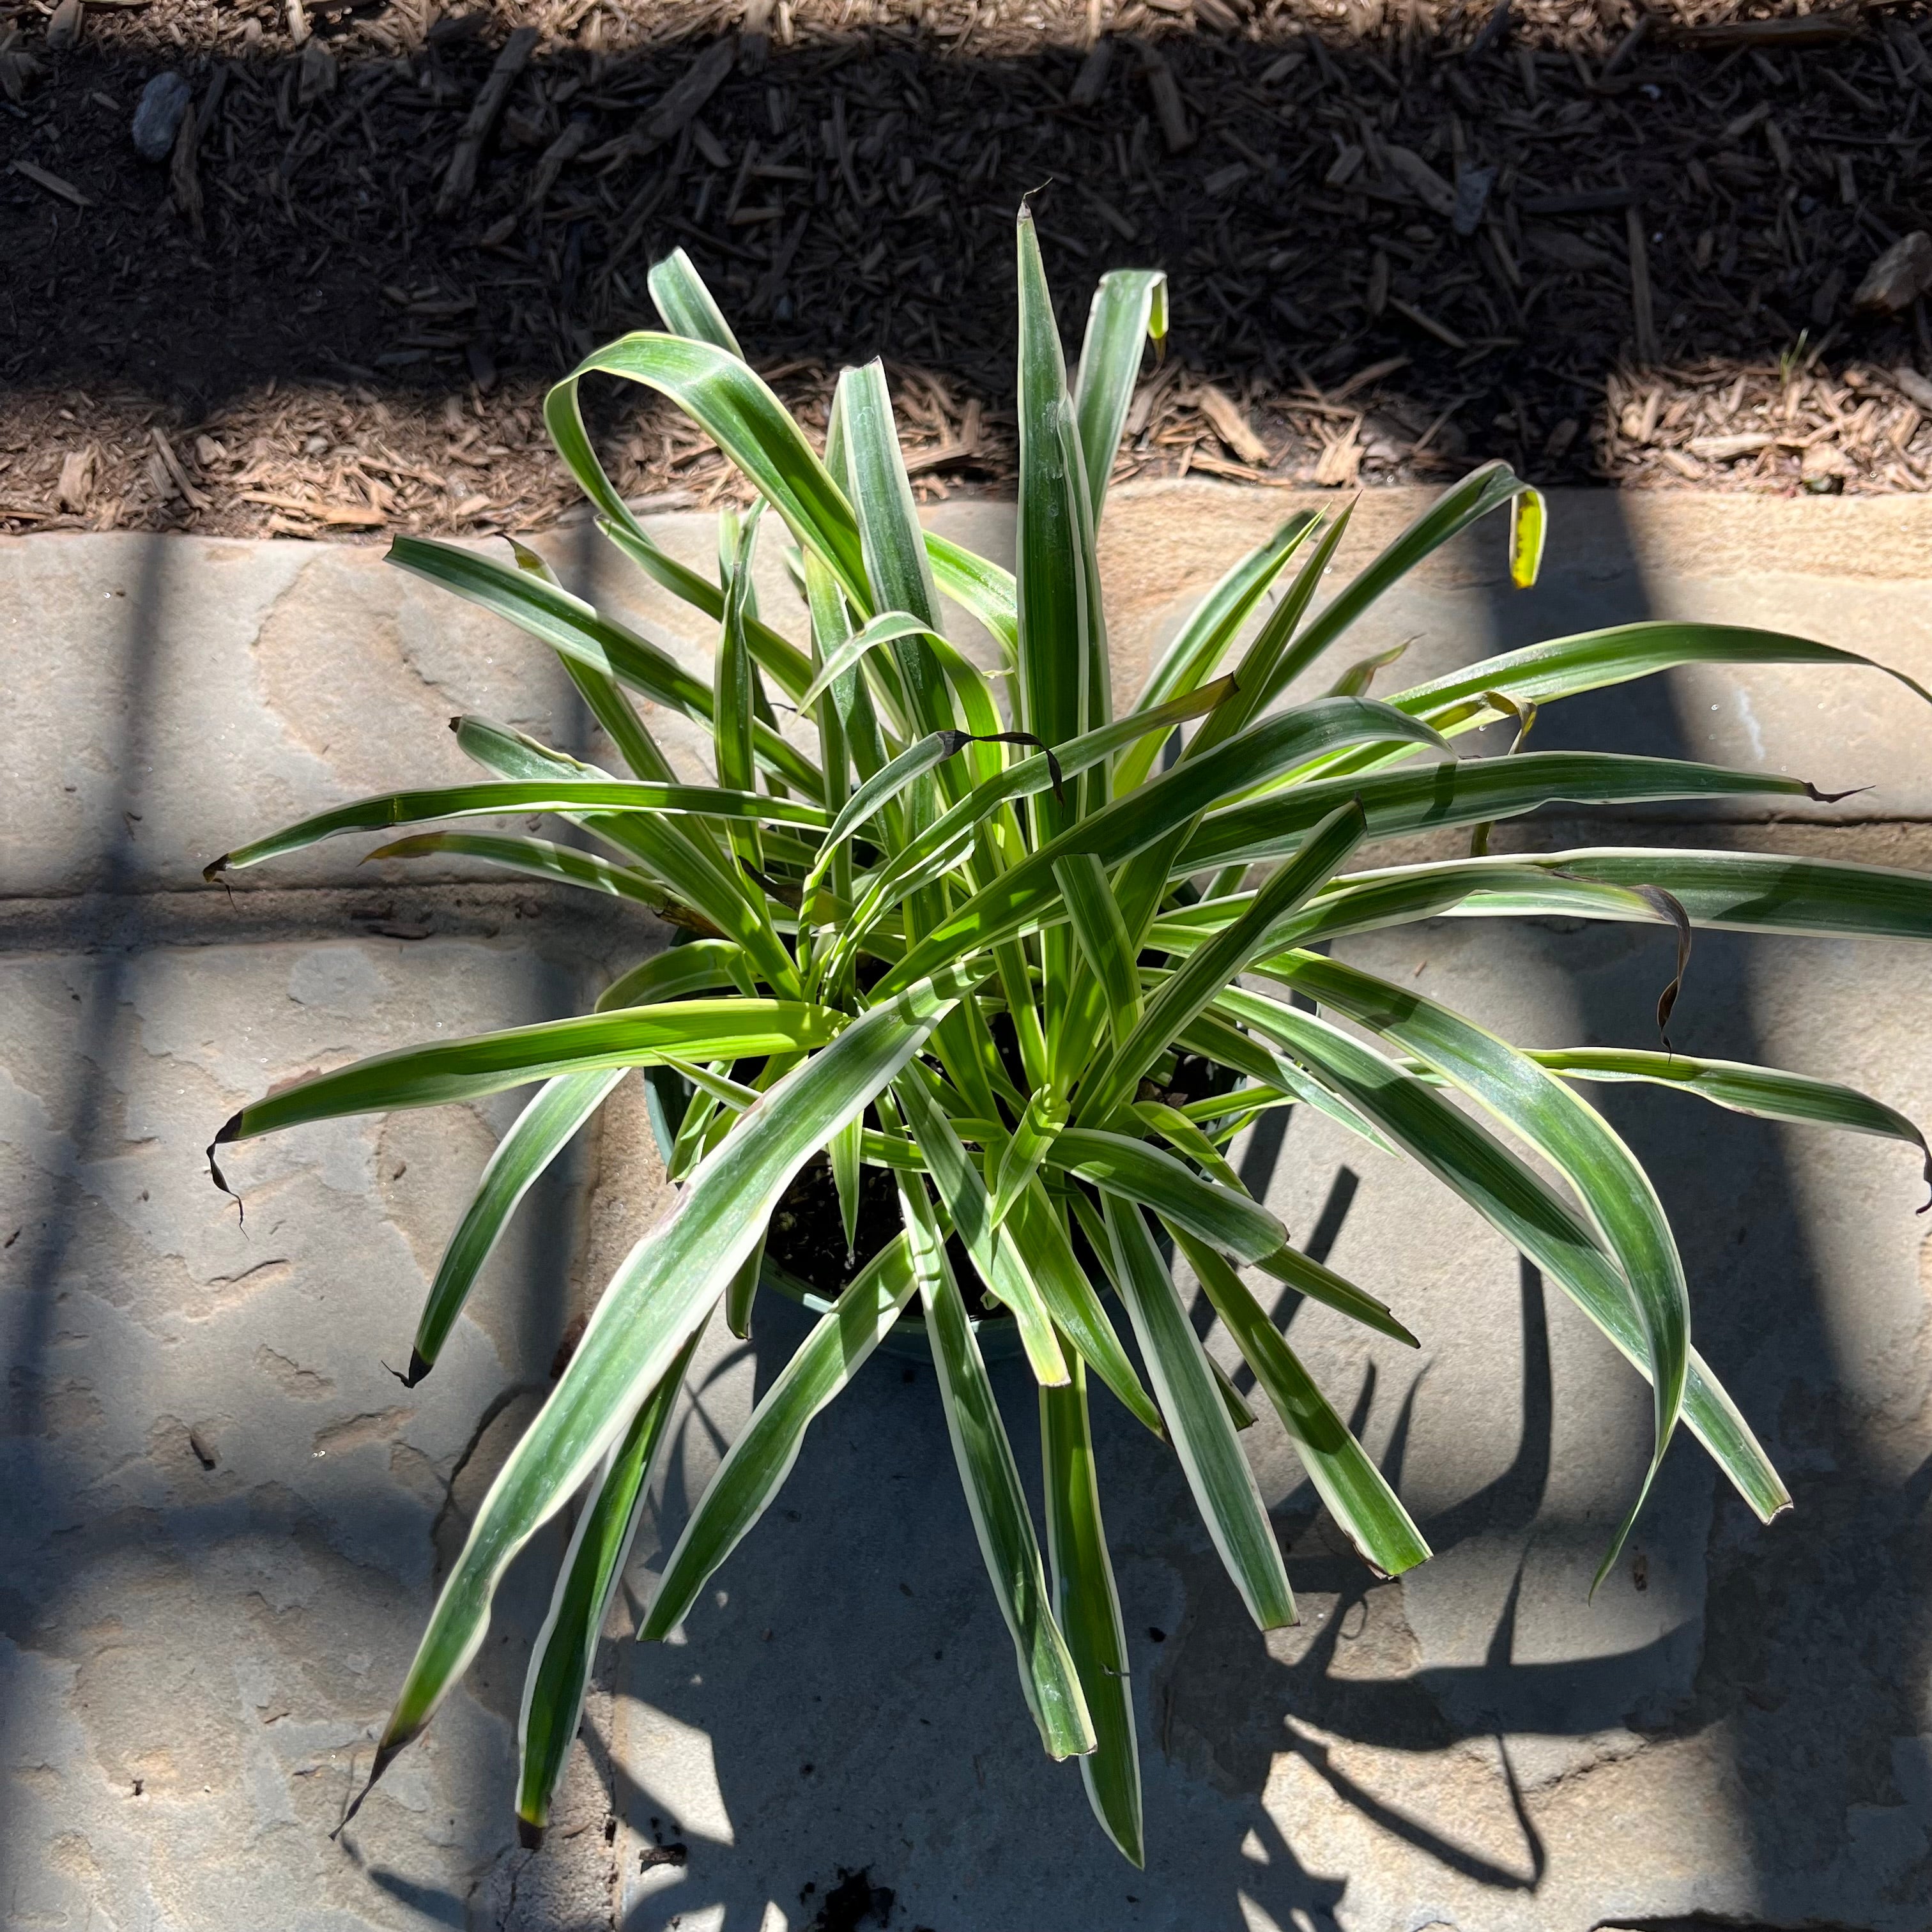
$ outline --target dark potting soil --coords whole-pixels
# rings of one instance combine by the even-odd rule
[[[848,1248],[838,1196],[828,1158],[822,1151],[802,1167],[772,1214],[766,1243],[768,1257],[829,1300],[833,1299],[898,1232],[903,1226],[895,1176],[889,1169],[867,1165],[860,1170],[860,1202],[853,1245]],[[1199,1055],[1183,1053],[1162,1085],[1143,1082],[1143,1096],[1180,1106],[1226,1090],[1233,1078],[1226,1070]],[[983,1285],[956,1234],[946,1243],[947,1255],[970,1315],[976,1318],[1001,1312],[986,1298]],[[991,1022],[994,1040],[1016,1084],[1024,1080],[1010,1022],[1003,1013]],[[1076,1256],[1097,1282],[1104,1276],[1076,1221],[1071,1228]]]
[[[827,1300],[836,1299],[850,1281],[899,1233],[903,1225],[894,1176],[890,1169],[868,1166],[860,1168],[860,1204],[853,1247],[848,1250],[838,1194],[828,1157],[820,1153],[800,1172],[772,1215],[766,1240],[766,1256]],[[956,1234],[946,1242],[947,1255],[970,1315],[976,1319],[1000,1312],[987,1302],[980,1277]]]

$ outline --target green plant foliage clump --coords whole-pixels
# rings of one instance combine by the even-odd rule
[[[420,1732],[483,1642],[497,1581],[525,1540],[575,1499],[578,1513],[524,1697],[519,1820],[535,1840],[577,1729],[594,1651],[684,1379],[708,1322],[748,1333],[770,1216],[807,1162],[826,1151],[850,1242],[867,1168],[890,1176],[902,1226],[817,1320],[732,1445],[668,1558],[640,1635],[667,1636],[780,1489],[808,1427],[896,1324],[922,1322],[970,1518],[1045,1749],[1077,1760],[1096,1816],[1127,1858],[1142,1858],[1141,1789],[1120,1612],[1109,1562],[1089,1403],[1112,1400],[1166,1442],[1228,1574],[1262,1628],[1294,1621],[1293,1593],[1238,1435],[1246,1408],[1198,1340],[1166,1256],[1183,1257],[1362,1558],[1394,1575],[1428,1557],[1424,1537],[1243,1279],[1251,1268],[1390,1337],[1414,1340],[1389,1306],[1299,1251],[1229,1164],[1229,1142],[1264,1110],[1303,1103],[1438,1178],[1564,1290],[1654,1391],[1653,1472],[1681,1424],[1766,1520],[1790,1500],[1748,1426],[1695,1349],[1684,1268],[1651,1181],[1583,1090],[1606,1079],[1659,1082],[1742,1111],[1924,1142],[1888,1107],[1829,1082],[1646,1048],[1526,1052],[1437,1003],[1327,956],[1343,934],[1445,915],[1652,922],[1694,928],[1932,938],[1932,884],[1912,874],[1752,854],[1621,848],[1492,857],[1487,828],[1548,803],[1816,796],[1802,780],[1636,754],[1535,752],[1459,758],[1458,740],[1566,697],[1690,663],[1864,664],[1852,654],[1781,634],[1674,622],[1630,624],[1516,650],[1377,701],[1360,663],[1310,701],[1280,700],[1406,573],[1479,518],[1505,511],[1514,580],[1534,580],[1544,526],[1536,492],[1495,464],[1454,486],[1345,588],[1322,594],[1349,514],[1296,514],[1207,593],[1138,694],[1114,692],[1094,534],[1147,338],[1165,334],[1164,278],[1138,270],[1103,278],[1070,384],[1032,221],[1017,222],[1021,468],[1016,574],[921,531],[880,364],[844,373],[821,454],[782,410],[681,254],[651,277],[669,332],[632,334],[592,355],[549,396],[548,426],[614,546],[717,627],[714,678],[698,678],[654,642],[572,596],[527,549],[506,564],[453,546],[399,537],[392,560],[516,623],[559,654],[626,769],[604,771],[481,718],[455,721],[478,781],[354,803],[225,856],[209,872],[254,864],[335,833],[416,826],[375,856],[458,853],[656,908],[689,940],[646,956],[583,1016],[394,1052],[304,1080],[242,1110],[219,1143],[346,1114],[443,1103],[541,1082],[488,1166],[422,1311],[410,1378],[428,1373],[484,1259],[530,1184],[632,1068],[656,1070],[680,1201],[617,1268],[564,1372],[484,1501],[395,1702],[370,1782]],[[716,581],[667,556],[616,494],[584,430],[578,391],[594,374],[640,383],[670,399],[717,442],[758,500],[723,515]],[[1037,1384],[1046,1536],[1030,1510],[952,1255],[962,1252]],[[810,614],[808,636],[785,638],[759,615],[753,545],[778,539]],[[1469,826],[1469,857],[1352,870],[1360,848],[1388,835]],[[699,722],[712,748],[708,777],[676,771],[632,699]],[[463,827],[503,814],[554,814],[593,845]],[[989,673],[948,636],[947,599],[976,620],[1000,653]],[[1179,1057],[1218,1070],[1204,1097],[1177,1103]]]

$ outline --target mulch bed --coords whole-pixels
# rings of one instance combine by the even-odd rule
[[[574,498],[541,431],[542,389],[596,341],[655,321],[644,282],[651,261],[682,245],[712,282],[752,357],[807,420],[820,422],[837,365],[884,354],[922,495],[1011,482],[1012,217],[1030,189],[1072,343],[1104,267],[1160,263],[1173,275],[1172,336],[1136,400],[1121,472],[1328,485],[1438,479],[1495,454],[1544,481],[1774,490],[1918,490],[1932,482],[1932,347],[1922,297],[1879,315],[1852,302],[1876,257],[1928,226],[1932,22],[1920,4],[1750,20],[1756,7],[1526,0],[1500,8],[1391,0],[1173,0],[999,4],[919,0],[548,0],[438,14],[434,0],[0,3],[0,529],[181,528],[218,533],[523,530],[555,520]],[[670,503],[715,501],[734,488],[716,452],[666,408],[634,392],[602,398],[600,429],[621,486]],[[136,154],[129,123],[144,86],[165,68],[188,80],[194,119],[159,163]]]

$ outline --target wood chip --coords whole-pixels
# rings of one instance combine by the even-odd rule
[[[1727,461],[1742,455],[1752,454],[1772,446],[1778,439],[1768,432],[1753,432],[1692,438],[1687,446],[1692,454],[1712,461]]]
[[[1406,355],[1398,355],[1372,363],[1349,377],[1328,394],[1328,401],[1339,405],[1348,397],[1409,365],[1412,358]]]
[[[1640,198],[1636,190],[1625,186],[1516,198],[1514,205],[1521,214],[1535,216],[1559,215],[1617,210],[1634,206]]]
[[[1345,488],[1354,486],[1358,478],[1363,450],[1357,436],[1360,418],[1357,417],[1341,435],[1325,440],[1313,478],[1318,485],[1326,488]]]
[[[437,214],[446,219],[463,208],[473,191],[483,149],[504,109],[511,91],[541,38],[536,28],[524,27],[513,30],[482,86],[460,132],[436,203]]]
[[[1501,43],[1507,34],[1510,24],[1511,0],[1496,0],[1490,15],[1466,51],[1466,58],[1472,62]]]
[[[1821,45],[1848,38],[1860,30],[1859,14],[1849,10],[1761,20],[1724,22],[1678,28],[1672,37],[1682,44],[1708,48],[1759,46],[1804,46]]]
[[[1220,439],[1234,454],[1250,464],[1264,465],[1270,460],[1268,446],[1256,431],[1246,415],[1222,388],[1210,384],[1202,388],[1196,396],[1196,404]]]
[[[43,188],[80,208],[91,207],[92,200],[67,180],[32,163],[16,158],[11,164],[12,170]]]
[[[69,452],[64,458],[56,489],[56,501],[62,509],[76,514],[85,512],[92,497],[96,464],[96,452],[91,445],[84,450]]]
[[[1466,350],[1469,346],[1468,340],[1447,326],[1438,322],[1415,306],[1392,295],[1388,298],[1388,307],[1453,350]]]
[[[1459,172],[1455,185],[1451,222],[1454,233],[1466,238],[1474,235],[1486,211],[1489,198],[1499,170],[1492,166],[1464,168]]]
[[[387,520],[382,513],[365,506],[335,503],[312,503],[276,493],[257,490],[238,492],[241,500],[297,514],[327,525],[347,527],[376,528],[382,526]],[[473,507],[488,506],[488,497],[476,500]]]
[[[210,508],[210,500],[190,481],[169,440],[158,424],[150,430],[156,451],[176,488],[193,509],[205,512]]]
[[[1343,144],[1323,178],[1323,186],[1338,189],[1346,186],[1359,170],[1364,159],[1364,149],[1358,145]]]
[[[189,223],[196,240],[204,240],[206,234],[202,191],[199,181],[197,117],[192,103],[184,110],[170,159],[170,186],[178,208]]]
[[[1264,484],[1275,488],[1291,488],[1294,485],[1282,478],[1270,476],[1261,469],[1223,459],[1198,446],[1189,452],[1189,470],[1241,482]]]
[[[1925,410],[1932,411],[1932,382],[1907,365],[1901,365],[1890,371],[1890,380],[1904,395]]]
[[[334,92],[338,82],[338,69],[334,56],[323,41],[312,38],[304,45],[298,64],[297,100],[304,106]]]
[[[587,144],[592,130],[588,120],[572,119],[542,152],[533,175],[526,206],[532,211],[542,208],[564,166],[578,155]]]
[[[1153,45],[1144,43],[1139,50],[1143,71],[1168,152],[1178,154],[1192,147],[1197,138],[1171,66]]]
[[[589,158],[598,161],[650,154],[676,136],[695,117],[732,70],[736,56],[734,43],[722,40],[712,42],[658,100],[634,130],[592,152]]]
[[[1091,109],[1100,98],[1112,63],[1114,44],[1111,37],[1099,38],[1084,57],[1068,96],[1068,106],[1082,110]]]
[[[47,22],[44,42],[50,50],[59,51],[76,45],[81,37],[84,20],[82,0],[60,0]]]
[[[1417,152],[1398,144],[1384,142],[1382,146],[1389,167],[1432,212],[1439,216],[1452,217],[1456,208],[1456,190]]]

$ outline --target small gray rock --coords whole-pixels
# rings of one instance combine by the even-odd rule
[[[1457,176],[1455,184],[1455,197],[1451,215],[1452,226],[1457,236],[1466,238],[1473,235],[1483,218],[1498,170],[1493,166],[1465,168]]]
[[[1932,286],[1932,237],[1921,230],[1910,233],[1886,250],[1874,263],[1854,295],[1853,306],[1862,312],[1892,315],[1903,312],[1916,298]]]
[[[167,160],[192,96],[188,82],[177,72],[166,70],[152,77],[144,89],[133,118],[132,133],[135,148],[145,159],[157,164]]]

